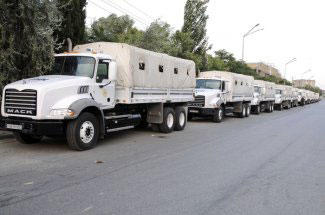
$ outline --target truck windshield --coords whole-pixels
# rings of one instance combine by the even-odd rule
[[[92,78],[94,73],[95,61],[96,60],[92,57],[80,56],[57,56],[59,57],[55,57],[55,60],[52,72],[53,75],[59,75],[78,76],[88,77]]]
[[[196,88],[213,89],[221,89],[221,81],[219,80],[203,79],[198,79],[196,82]]]
[[[282,94],[282,90],[275,90],[275,94],[277,94],[281,95]]]

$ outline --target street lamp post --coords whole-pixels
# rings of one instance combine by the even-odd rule
[[[298,59],[295,58],[293,58],[285,64],[284,77],[285,80],[286,76],[287,65],[296,61]]]
[[[255,33],[259,31],[265,30],[262,28],[255,30],[253,29],[255,29],[261,24],[256,24],[255,26],[251,28],[248,32],[243,35],[242,42],[242,61],[244,61],[244,53],[245,43],[245,39],[246,37]]]

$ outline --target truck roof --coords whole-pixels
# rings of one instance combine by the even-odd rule
[[[56,56],[84,56],[97,58],[102,59],[107,59],[116,60],[113,57],[107,54],[97,53],[92,51],[86,52],[80,52],[72,51],[74,52],[69,52],[57,54],[53,55]]]

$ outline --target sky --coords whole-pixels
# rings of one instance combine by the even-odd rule
[[[319,87],[325,89],[325,73],[323,55],[325,48],[325,1],[321,0],[210,0],[207,13],[209,17],[207,25],[207,35],[214,50],[224,49],[234,54],[237,59],[241,59],[243,35],[258,23],[263,30],[249,36],[245,40],[245,56],[244,60],[247,62],[264,62],[273,66],[280,70],[281,74],[284,75],[285,64],[292,59],[296,57],[296,61],[287,65],[286,78],[291,81],[293,79],[314,79]],[[150,23],[156,19],[160,19],[170,24],[175,31],[181,28],[183,24],[184,7],[186,0],[88,0],[87,13],[87,24],[89,25],[95,20],[101,17],[105,17],[112,13],[119,15],[123,15],[127,14],[135,19],[135,25],[141,29],[145,29]]]

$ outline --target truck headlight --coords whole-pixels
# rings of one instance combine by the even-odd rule
[[[76,114],[72,111],[73,110],[68,109],[53,109],[52,111],[51,109],[50,116],[62,116],[67,117],[65,116],[72,117]]]

